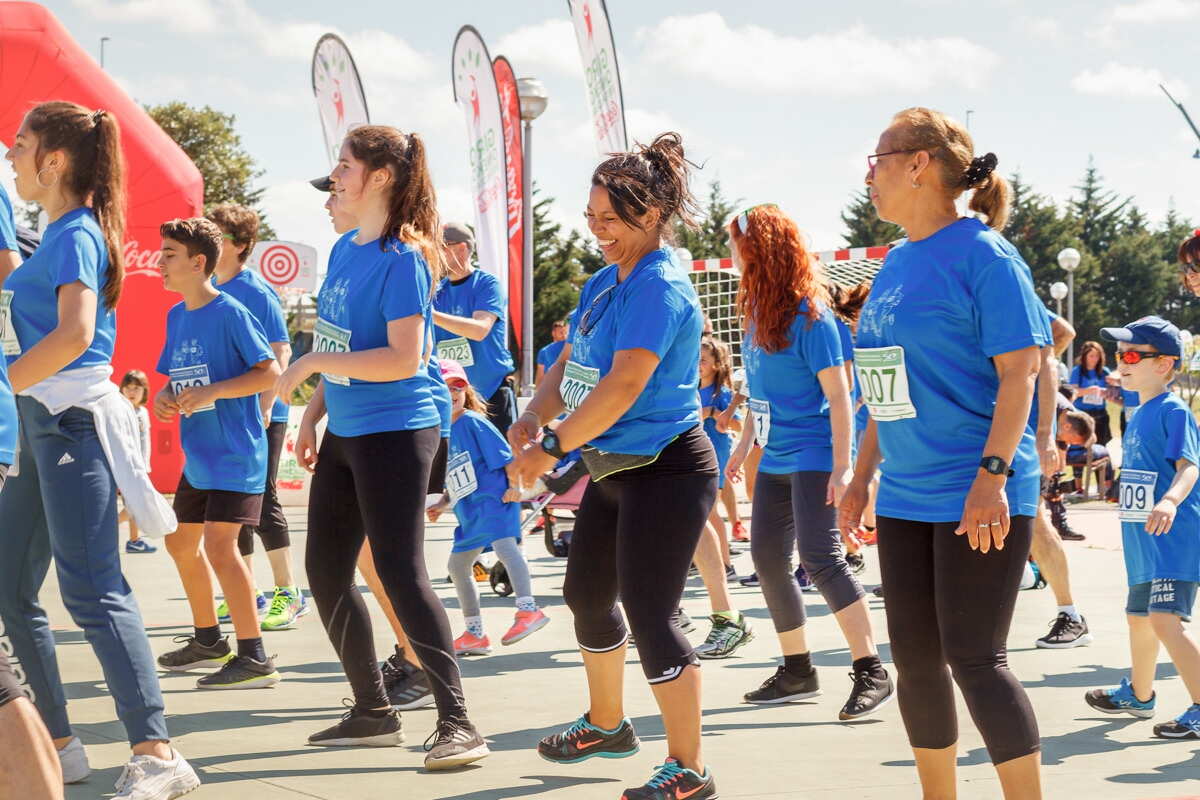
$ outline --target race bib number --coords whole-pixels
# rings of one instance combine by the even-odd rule
[[[1105,405],[1105,399],[1102,393],[1098,395],[1083,394],[1082,391],[1079,398],[1081,405],[1096,408],[1101,407]]]
[[[173,394],[177,397],[185,388],[200,386],[206,386],[211,383],[207,364],[187,367],[169,369],[169,378]],[[205,406],[194,409],[192,413],[215,410],[215,404],[211,403]]]
[[[0,295],[0,341],[2,341],[3,355],[8,356],[18,356],[22,352],[12,324],[11,306],[14,294],[13,290],[1,290]]]
[[[756,440],[760,447],[766,448],[768,442],[771,422],[770,415],[770,407],[768,401],[752,398],[748,398],[748,405],[753,415]]]
[[[439,360],[452,359],[465,368],[475,364],[469,341],[464,337],[444,340],[437,344],[437,356]]]
[[[918,417],[917,412],[911,401],[903,348],[899,346],[878,348],[855,348],[854,353],[854,367],[857,372],[864,402],[867,406],[870,414],[878,423]]]
[[[473,493],[478,487],[476,475],[468,451],[463,451],[449,459],[447,463],[446,480],[447,490],[452,500],[456,501]]]
[[[599,379],[599,368],[585,367],[573,361],[568,361],[565,366],[563,379],[560,385],[560,393],[568,413],[572,413],[577,409],[596,386]]]
[[[1154,505],[1154,491],[1158,475],[1154,472],[1122,468],[1120,478],[1119,519],[1122,521],[1143,522],[1147,520]]]
[[[322,318],[318,318],[313,334],[313,352],[346,353],[350,351],[351,331],[339,327]],[[327,382],[345,386],[350,386],[350,380],[343,376],[323,373],[323,377]]]

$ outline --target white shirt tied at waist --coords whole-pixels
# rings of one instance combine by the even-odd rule
[[[152,485],[142,456],[136,412],[132,404],[111,380],[112,369],[108,364],[62,371],[19,393],[38,401],[56,416],[72,406],[92,412],[98,437],[128,511],[144,535],[159,539],[177,529],[177,519],[172,509]],[[18,463],[14,463],[10,475],[18,475]]]

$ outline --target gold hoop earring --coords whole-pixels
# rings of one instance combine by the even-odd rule
[[[43,172],[48,170],[50,168],[44,168],[39,170],[35,179],[40,188],[46,189],[50,189],[57,185],[59,177],[57,173],[53,173],[54,181],[52,184],[48,185],[43,184],[40,177]]]
[[[917,189],[921,188],[921,185],[916,183],[913,179],[910,178],[910,184],[912,188]]]

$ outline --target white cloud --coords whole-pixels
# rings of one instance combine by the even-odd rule
[[[106,2],[102,0],[74,0],[74,4],[94,18],[125,23],[155,23],[163,25],[169,32],[199,35],[215,33],[218,29],[221,15],[209,0],[125,0],[121,2]]]
[[[1082,94],[1116,97],[1147,97],[1156,96],[1160,93],[1159,84],[1163,84],[1177,100],[1185,99],[1190,93],[1186,84],[1180,80],[1166,80],[1157,69],[1122,65],[1111,61],[1097,72],[1086,70],[1073,79],[1071,84],[1075,91]]]
[[[1038,18],[1022,16],[1015,21],[1015,28],[1024,35],[1052,41],[1061,40],[1063,32],[1061,23],[1056,19],[1048,17],[1044,18]]]
[[[553,18],[534,25],[524,26],[504,35],[489,49],[492,56],[503,55],[511,62],[517,77],[532,76],[549,73],[556,73],[571,76],[582,76],[583,72],[573,24],[569,19]]]
[[[650,66],[708,80],[726,86],[762,93],[799,92],[822,94],[864,94],[900,90],[924,90],[943,83],[954,83],[973,90],[980,89],[999,59],[991,50],[962,38],[908,39],[883,39],[858,26],[837,34],[817,34],[804,38],[786,37],[751,24],[733,30],[717,12],[667,18],[653,27],[640,30],[636,38],[644,47],[643,60]]]
[[[1142,0],[1134,3],[1113,7],[1111,17],[1114,22],[1130,24],[1152,24],[1184,20],[1200,17],[1200,3],[1195,0]]]

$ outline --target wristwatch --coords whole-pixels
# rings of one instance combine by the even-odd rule
[[[561,459],[565,457],[566,453],[561,449],[557,435],[551,431],[543,435],[541,442],[541,447],[543,451],[557,459]]]
[[[990,474],[1011,477],[1016,473],[1010,468],[1008,463],[998,456],[991,456],[982,458],[979,466],[984,469]]]

